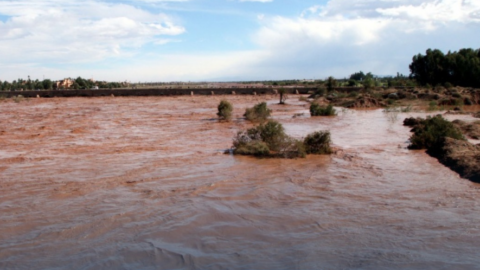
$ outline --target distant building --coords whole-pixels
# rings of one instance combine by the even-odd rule
[[[58,81],[54,84],[56,84],[56,89],[64,89],[69,88],[73,85],[74,81],[72,79],[68,78],[65,79],[61,81]]]

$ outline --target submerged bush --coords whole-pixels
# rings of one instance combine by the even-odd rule
[[[229,102],[225,100],[222,100],[218,106],[218,112],[217,114],[221,120],[230,121],[232,116],[233,109],[233,105]]]
[[[437,151],[441,146],[442,141],[446,137],[448,137],[459,140],[465,140],[465,139],[460,130],[456,127],[450,122],[446,120],[440,115],[437,115],[433,117],[428,117],[424,120],[419,121],[419,123],[411,130],[415,133],[410,137],[410,142],[409,149],[426,149],[432,152]]]
[[[264,102],[257,104],[252,108],[247,108],[244,114],[247,120],[254,122],[263,122],[267,120],[271,113],[271,109],[268,109],[267,104]]]
[[[255,140],[253,141],[248,142],[238,145],[239,146],[235,148],[234,154],[244,155],[263,156],[267,156],[270,154],[270,150],[267,145],[267,144],[261,141]]]
[[[336,112],[332,105],[330,104],[327,106],[321,106],[317,103],[312,103],[310,107],[310,110],[311,116],[331,116],[336,115]]]
[[[304,147],[307,154],[331,154],[332,150],[330,146],[331,141],[330,136],[330,132],[328,131],[318,131],[307,135],[303,142]]]
[[[233,142],[234,154],[261,156],[277,156],[289,158],[301,157],[305,157],[305,151],[302,144],[297,140],[292,138],[285,133],[283,127],[280,123],[270,119],[269,121],[256,127],[251,128],[245,131],[238,132]]]
[[[285,140],[287,136],[282,125],[278,121],[271,120],[266,123],[258,126],[256,130],[262,141],[264,141],[272,151],[280,151],[284,145]]]
[[[19,96],[13,96],[12,99],[15,103],[19,103],[23,101],[24,99],[25,98],[21,95],[17,95]]]
[[[250,128],[250,129],[238,132],[233,141],[233,154],[247,155],[277,157],[290,158],[305,157],[307,153],[314,154],[331,154],[330,143],[330,133],[327,131],[316,132],[308,135],[303,141],[291,137],[286,134],[283,127],[280,123],[270,119],[269,121],[256,127]]]

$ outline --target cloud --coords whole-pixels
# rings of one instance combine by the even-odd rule
[[[275,13],[275,2],[269,5],[273,10],[257,16],[258,27],[250,36],[252,44],[246,51],[234,51],[219,47],[221,52],[200,51],[186,42],[175,51],[171,43],[190,40],[181,36],[187,30],[170,16],[129,4],[134,2],[110,3],[90,0],[83,2],[68,0],[46,0],[41,2],[32,1],[0,1],[0,73],[3,78],[17,78],[26,74],[39,77],[43,74],[53,77],[72,76],[94,77],[111,80],[153,81],[158,80],[252,80],[302,78],[325,78],[331,75],[343,77],[360,70],[380,75],[391,75],[397,72],[408,74],[408,66],[413,55],[424,52],[428,48],[436,48],[446,51],[469,47],[478,48],[480,37],[477,32],[480,27],[480,0],[331,0],[323,5],[305,6],[304,11],[294,16],[266,15]],[[160,50],[142,50],[146,47],[162,48],[165,44],[170,44],[170,50],[168,54]],[[150,3],[163,1],[143,0],[143,5]],[[193,33],[201,39],[203,33]],[[239,34],[238,39],[248,39]]]
[[[456,22],[466,23],[473,22],[480,23],[480,1],[445,0],[443,1],[425,2],[415,6],[413,5],[405,5],[388,8],[379,8],[375,10],[383,16],[388,16],[397,19],[421,21],[426,21],[441,24],[441,23]]]
[[[168,16],[164,14],[156,14],[125,4],[117,4],[93,1],[65,1],[52,0],[48,1],[0,1],[0,14],[8,17],[7,21],[0,21],[0,57],[4,63],[37,63],[45,61],[56,63],[77,63],[97,61],[111,57],[130,55],[146,44],[161,44],[165,39],[160,36],[174,36],[184,33],[185,29]]]
[[[439,48],[445,50],[455,50],[465,47],[478,46],[480,39],[475,33],[479,27],[480,1],[454,0],[421,1],[411,0],[383,1],[355,0],[331,0],[325,5],[318,5],[307,8],[297,17],[273,16],[259,20],[261,27],[253,36],[253,40],[262,48],[270,52],[271,57],[262,60],[270,65],[273,73],[290,78],[316,75],[322,77],[330,75],[344,76],[362,69],[382,75],[399,72],[408,73],[408,65],[412,56],[429,48]]]

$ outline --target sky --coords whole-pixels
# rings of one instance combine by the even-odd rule
[[[0,80],[11,81],[20,78],[57,79],[83,77],[98,80],[140,82],[177,81],[235,81],[301,79],[324,79],[331,75],[341,79],[359,71],[368,72],[381,76],[409,74],[408,66],[413,56],[430,48],[445,51],[457,51],[462,48],[480,48],[480,0],[222,0],[81,0],[0,0]]]

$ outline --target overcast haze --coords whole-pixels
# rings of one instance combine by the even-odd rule
[[[80,76],[87,78],[117,81],[167,81],[305,79],[323,79],[330,75],[343,78],[359,70],[380,75],[393,75],[399,72],[408,75],[408,66],[414,54],[425,53],[426,48],[437,48],[446,51],[469,47],[480,48],[480,0],[337,0],[323,1],[301,0],[211,0],[77,1],[70,0],[8,1],[0,0],[0,80],[13,80],[19,78],[57,79]]]

